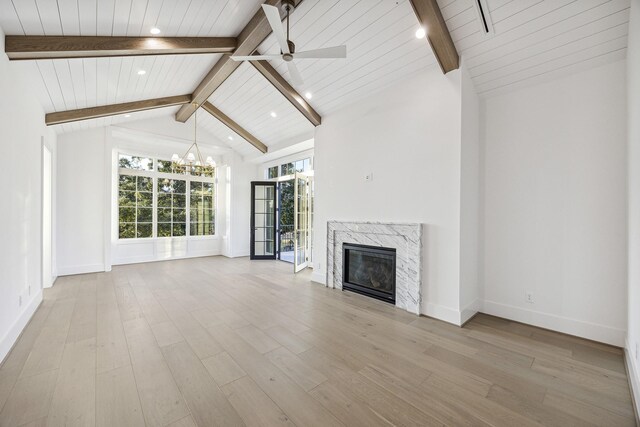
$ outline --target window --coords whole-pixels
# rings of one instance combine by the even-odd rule
[[[162,237],[202,236],[215,235],[215,169],[210,167],[190,170],[183,169],[179,174],[173,169],[171,161],[120,154],[118,158],[119,172],[119,192],[118,203],[119,225],[119,239]]]
[[[191,181],[190,186],[190,235],[198,236],[203,235],[211,235],[215,234],[215,216],[213,198],[213,193],[214,187],[213,183]]]
[[[305,158],[307,159],[296,160],[298,161],[283,164],[267,168],[265,172],[265,179],[271,179],[276,178],[279,176],[283,176],[292,175],[297,172],[303,172],[311,170],[311,158]]]
[[[124,239],[129,238],[148,238],[153,236],[153,178],[145,176],[131,174],[131,175],[121,172],[119,175],[119,189],[118,198],[119,220],[119,237]],[[153,160],[148,158],[135,157],[131,156],[120,156],[119,163],[121,170],[125,169],[138,170],[151,170],[153,167]]]
[[[157,198],[157,221],[158,225],[157,232],[158,237],[174,237],[186,235],[186,188],[187,182],[184,180],[176,180],[165,178],[163,179],[158,179]]]

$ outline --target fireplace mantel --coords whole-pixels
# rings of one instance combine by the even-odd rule
[[[328,221],[327,230],[327,287],[342,289],[342,243],[352,243],[373,246],[392,248],[396,248],[396,306],[414,314],[419,314],[420,310],[421,296],[422,237],[422,225],[417,223],[352,222],[338,221]]]

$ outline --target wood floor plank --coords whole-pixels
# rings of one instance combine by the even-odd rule
[[[621,349],[480,313],[463,328],[430,318],[414,316],[383,302],[309,283],[309,271],[293,275],[288,264],[277,262],[255,262],[245,258],[205,257],[147,264],[116,266],[109,272],[60,277],[52,288],[44,290],[44,300],[0,368],[0,426],[94,425],[185,427],[219,425],[376,426],[380,425],[531,426],[634,426],[635,421]]]
[[[188,416],[181,419],[166,426],[167,427],[197,427],[191,416]]]
[[[288,417],[258,386],[250,377],[244,376],[222,387],[222,389],[233,406],[243,419],[247,426],[260,426],[264,427],[277,426],[288,426],[293,427],[294,425]]]
[[[192,415],[197,425],[202,427],[215,425],[226,426],[240,426],[245,424],[215,383],[190,346],[185,341],[164,347],[162,351],[181,392],[190,408]]]
[[[305,391],[309,391],[326,381],[328,378],[307,364],[295,354],[283,347],[280,347],[266,354],[267,359],[271,361],[275,365],[288,375],[292,380],[302,387]]]
[[[96,410],[95,406],[96,398],[96,337],[78,341],[67,342],[60,368],[51,406],[48,417],[47,426],[86,426],[95,424]]]
[[[50,370],[45,372],[24,377],[18,380],[15,385],[10,396],[6,402],[0,414],[0,427],[13,427],[22,425],[41,418],[47,416],[50,406],[55,387],[58,374],[58,370]]]
[[[106,282],[98,285],[97,308],[97,372],[101,373],[125,366],[130,365],[130,358],[123,329],[122,321],[116,300],[115,290],[112,283]]]
[[[168,321],[152,324],[151,327],[158,344],[161,347],[177,343],[184,340],[184,339],[176,327],[173,322],[168,320]]]
[[[229,327],[221,326],[210,331],[225,349],[242,368],[258,385],[287,415],[296,425],[313,426],[338,426],[343,425],[338,420],[285,374],[245,341]]]
[[[21,377],[33,375],[58,368],[62,357],[69,327],[76,302],[76,298],[68,298],[70,299],[57,300],[32,349],[21,373]]]
[[[294,354],[299,354],[311,348],[311,345],[282,325],[277,325],[275,326],[264,330],[265,333],[275,340],[281,345],[285,347]],[[306,327],[301,332],[308,330]]]
[[[138,395],[133,372],[131,366],[127,365],[97,374],[96,395],[96,426],[100,427],[123,426],[145,426],[143,414]]]
[[[279,343],[271,338],[259,329],[252,325],[249,325],[244,327],[236,329],[236,332],[248,343],[258,351],[263,354],[280,347]]]
[[[137,389],[147,427],[148,426],[164,426],[185,417],[189,414],[189,410],[183,399],[181,394],[165,361],[162,353],[156,342],[153,334],[145,319],[137,318],[123,323],[130,353]]]
[[[246,373],[233,359],[226,351],[202,360],[204,365],[210,374],[219,386],[222,386],[238,379],[246,375]]]

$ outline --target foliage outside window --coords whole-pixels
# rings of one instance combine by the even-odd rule
[[[267,179],[277,178],[278,176],[278,166],[274,166],[267,169]]]
[[[287,163],[276,166],[270,167],[265,171],[266,179],[271,179],[276,178],[279,176],[283,176],[292,175],[296,172],[303,172],[311,170],[311,158],[307,158]]]
[[[192,181],[190,188],[190,235],[210,235],[215,233],[215,216],[213,198],[213,183],[197,182]]]
[[[207,168],[200,170],[182,170],[179,174],[173,169],[171,161],[120,154],[118,159],[119,171],[119,195],[118,202],[119,224],[119,239],[162,237],[205,236],[215,234],[215,169]]]
[[[158,237],[177,237],[186,235],[186,180],[174,180],[166,178],[159,178],[157,189],[157,220],[158,226],[157,231]]]
[[[151,177],[137,176],[119,175],[119,234],[120,238],[147,238],[152,237],[153,219],[153,181]]]

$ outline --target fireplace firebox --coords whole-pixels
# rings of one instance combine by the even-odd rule
[[[396,250],[392,248],[377,247],[347,243],[343,243],[343,289],[352,291],[395,304],[396,272]]]

